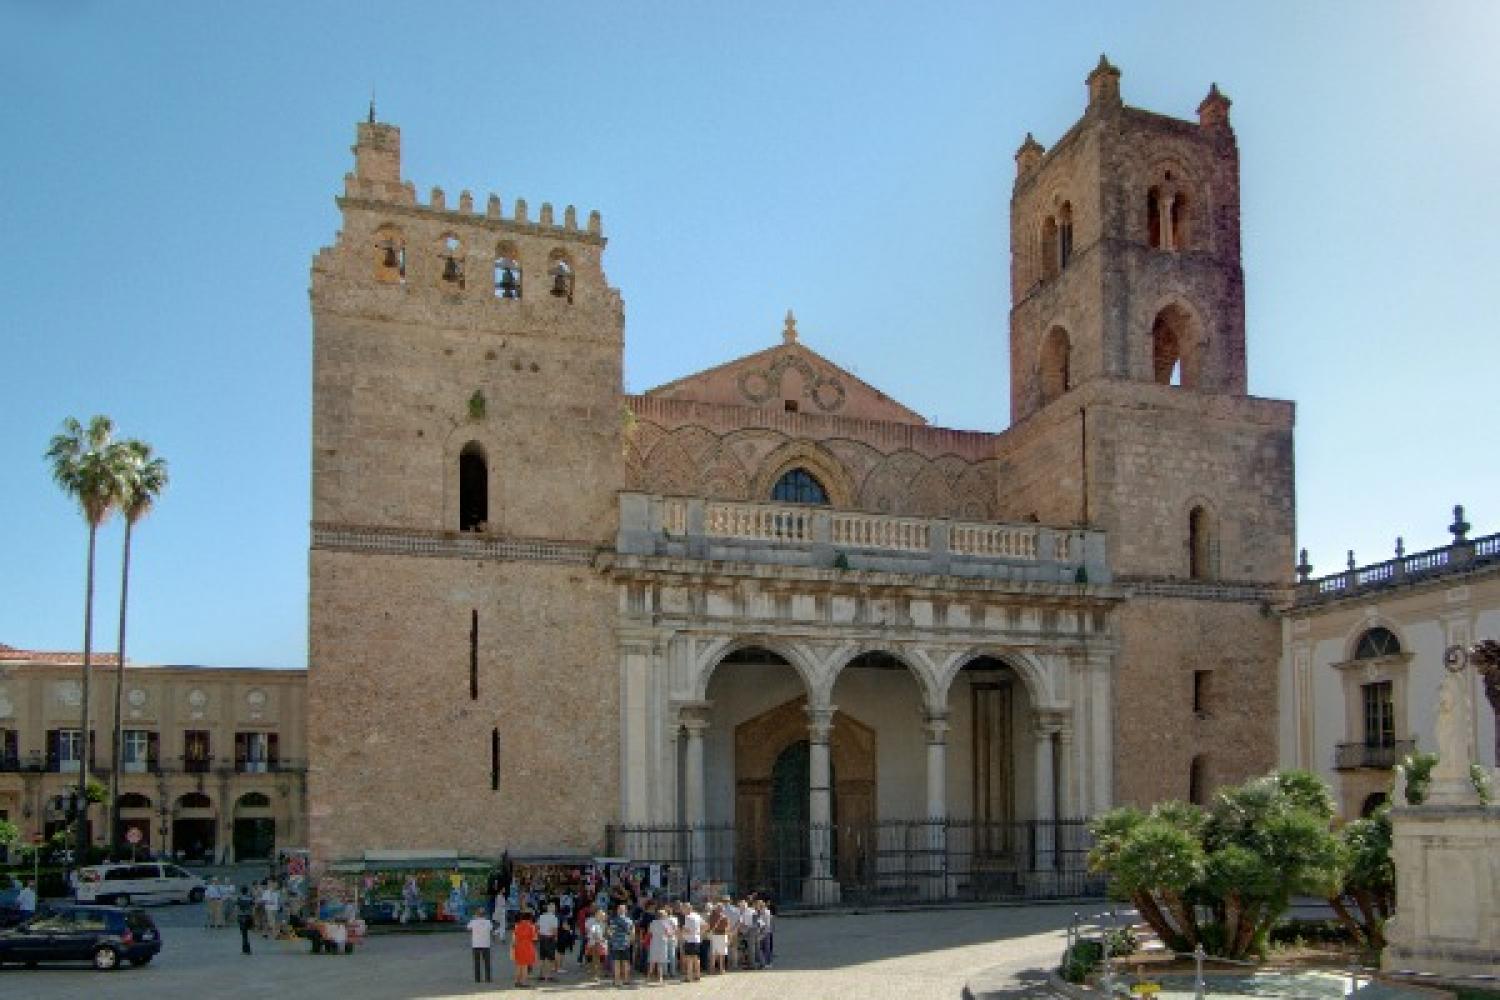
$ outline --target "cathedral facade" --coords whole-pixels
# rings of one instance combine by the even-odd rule
[[[1079,122],[1047,150],[1029,136],[1018,152],[1011,215],[1011,427],[996,433],[939,428],[803,344],[792,315],[767,349],[636,395],[622,391],[623,301],[605,277],[600,216],[432,191],[424,201],[401,175],[399,130],[373,120],[359,125],[337,239],[313,260],[313,519],[310,550],[309,789],[311,848],[325,860],[380,850],[591,854],[606,847],[606,829],[679,833],[674,851],[714,856],[707,839],[729,830],[740,862],[794,830],[801,872],[835,896],[882,823],[921,824],[930,864],[956,852],[1032,871],[1061,866],[1063,825],[1120,803],[1196,798],[1274,765],[1280,628],[1270,609],[1289,581],[1294,532],[1291,404],[1247,395],[1237,150],[1226,98],[1213,88],[1190,122],[1123,105],[1117,69],[1100,60]]]

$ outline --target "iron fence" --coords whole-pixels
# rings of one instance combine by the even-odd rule
[[[950,818],[927,820],[886,820],[860,824],[776,823],[758,826],[728,824],[608,826],[606,842],[609,855],[668,866],[680,875],[680,884],[715,883],[736,894],[764,893],[786,906],[870,905],[924,902],[1047,899],[1103,896],[1107,880],[1087,870],[1087,854],[1093,842],[1085,819],[997,823]]]

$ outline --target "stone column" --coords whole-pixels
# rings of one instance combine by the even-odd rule
[[[830,745],[835,707],[809,705],[806,709],[809,720],[809,847],[810,869],[803,899],[816,903],[832,903],[838,901],[839,889],[832,866],[831,787]]]
[[[950,728],[949,714],[945,711],[927,713],[924,722],[924,732],[927,753],[926,798],[926,839],[928,884],[926,894],[931,899],[947,898],[946,789],[946,752],[948,735]]]
[[[624,639],[620,646],[621,715],[620,794],[620,815],[622,824],[637,825],[648,823],[648,785],[649,755],[647,727],[648,721],[649,668],[652,651],[651,641],[642,639]]]
[[[709,702],[683,704],[679,709],[679,720],[686,737],[684,749],[684,796],[682,818],[688,829],[690,851],[688,881],[707,877],[706,799],[704,753],[704,737],[709,724],[708,718]]]
[[[1073,732],[1070,726],[1064,725],[1056,734],[1057,751],[1056,806],[1058,819],[1079,819],[1079,811],[1075,803],[1075,797],[1073,792],[1074,752]]]
[[[1054,779],[1054,737],[1057,728],[1052,722],[1039,719],[1035,727],[1034,772],[1034,815],[1035,823],[1034,868],[1041,873],[1051,871],[1054,865],[1055,801],[1056,790]]]

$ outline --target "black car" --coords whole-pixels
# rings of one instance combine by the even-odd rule
[[[87,960],[100,970],[115,970],[122,960],[139,967],[149,963],[161,949],[160,933],[151,918],[141,909],[108,906],[73,906],[43,911],[17,927],[0,930],[0,964],[19,963],[32,966],[42,962]]]

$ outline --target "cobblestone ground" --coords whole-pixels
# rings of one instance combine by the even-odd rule
[[[1055,905],[783,918],[778,924],[775,968],[713,977],[696,984],[636,985],[627,992],[743,1000],[838,1000],[842,998],[959,998],[969,986],[976,997],[1042,997],[1037,969],[1056,963],[1072,907]],[[588,983],[574,970],[558,984],[540,984],[520,992],[511,988],[512,969],[502,949],[496,948],[493,987],[473,984],[467,935],[455,932],[374,936],[363,952],[352,956],[312,956],[304,943],[274,943],[255,938],[253,956],[240,955],[237,931],[203,929],[201,906],[151,907],[164,936],[164,951],[150,967],[101,974],[80,966],[25,970],[9,966],[0,971],[0,996],[43,1000],[84,996],[198,1000],[233,997],[316,998],[368,998],[471,997],[497,992],[572,996],[626,992]]]

